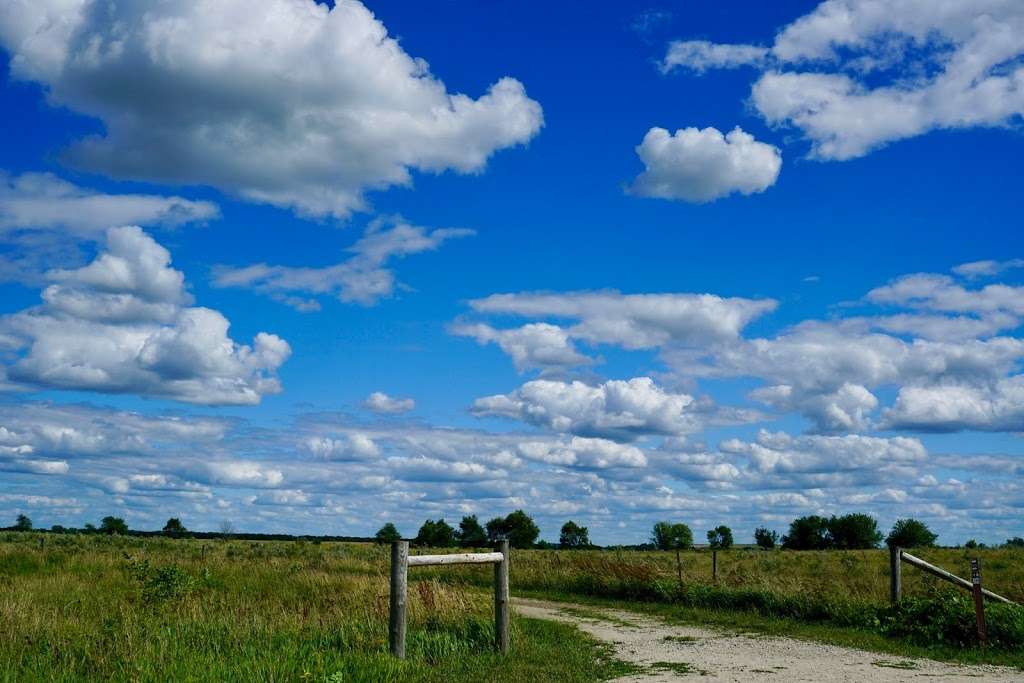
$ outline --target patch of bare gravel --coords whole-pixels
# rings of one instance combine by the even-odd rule
[[[922,659],[909,659],[836,646],[787,638],[740,635],[700,627],[670,625],[650,617],[627,611],[515,598],[515,610],[524,617],[553,620],[574,624],[581,630],[612,646],[618,658],[641,667],[642,672],[616,679],[620,682],[725,681],[809,681],[826,683],[843,681],[874,682],[906,681],[938,678],[943,681],[1024,681],[1024,672],[1007,667],[950,664]]]

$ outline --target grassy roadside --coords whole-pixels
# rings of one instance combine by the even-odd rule
[[[580,683],[603,680],[629,672],[631,667],[612,658],[610,649],[569,625],[519,618],[512,619],[512,652],[506,657],[493,652],[493,606],[487,592],[416,577],[410,582],[408,660],[399,662],[388,655],[386,548],[286,542],[201,542],[99,537],[59,539],[44,546],[20,538],[0,539],[0,682],[145,681],[373,682],[456,683],[485,680],[513,683],[553,680]]]
[[[886,637],[870,630],[819,623],[810,623],[792,619],[768,617],[751,612],[709,609],[659,603],[602,598],[586,595],[547,591],[518,589],[513,592],[516,597],[533,598],[556,602],[626,610],[656,617],[668,623],[721,629],[732,632],[765,636],[779,636],[820,642],[906,658],[925,658],[963,664],[992,664],[1015,667],[1024,671],[1024,651],[991,650],[978,648],[956,648],[944,646],[925,647]]]

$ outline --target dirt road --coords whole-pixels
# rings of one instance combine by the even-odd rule
[[[858,683],[921,680],[939,677],[943,681],[1024,681],[1024,671],[994,666],[962,666],[918,659],[909,659],[789,638],[743,635],[697,627],[672,625],[633,612],[516,598],[514,609],[523,616],[571,623],[599,640],[611,644],[618,658],[637,665],[642,671],[615,680],[622,682],[723,681],[798,681],[829,682],[854,681]]]

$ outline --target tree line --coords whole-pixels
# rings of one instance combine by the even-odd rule
[[[876,548],[884,541],[887,546],[908,548],[935,546],[938,537],[924,522],[910,518],[897,520],[887,535],[882,534],[874,517],[861,513],[827,517],[811,515],[795,518],[784,535],[762,526],[753,531],[756,546],[765,549],[781,548],[792,550],[844,550]],[[463,516],[456,530],[443,519],[427,519],[411,541],[416,545],[426,547],[486,547],[506,538],[513,548],[547,548],[578,549],[597,548],[590,542],[588,528],[569,520],[561,526],[558,544],[539,541],[540,529],[530,515],[520,509],[502,517],[495,517],[482,525],[476,515]],[[238,533],[229,522],[223,523],[219,532],[195,532],[187,529],[178,517],[171,517],[160,531],[131,530],[123,518],[106,515],[98,525],[88,523],[79,529],[54,525],[47,530],[35,529],[28,515],[18,514],[14,525],[1,529],[8,531],[47,531],[51,533],[70,533],[207,538],[237,538],[243,540],[285,540],[374,541],[387,544],[402,538],[396,526],[389,522],[382,526],[372,539],[354,536],[297,536],[285,534]],[[687,524],[661,521],[654,524],[649,542],[631,547],[639,549],[682,550],[694,547],[693,532]],[[733,530],[725,524],[706,531],[707,546],[712,549],[728,549],[734,545]],[[1024,548],[1024,537],[1008,538],[1003,547]],[[985,544],[971,539],[963,545],[968,548],[985,548]]]

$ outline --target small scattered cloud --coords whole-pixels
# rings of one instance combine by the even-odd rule
[[[386,266],[394,259],[437,249],[446,241],[475,234],[473,230],[448,228],[431,230],[410,224],[397,218],[379,218],[372,221],[362,237],[346,250],[353,255],[340,263],[322,267],[302,267],[271,265],[260,263],[241,267],[219,266],[215,268],[213,284],[218,287],[230,287],[248,289],[263,294],[303,312],[319,310],[321,306],[314,296],[330,295],[345,303],[372,306],[393,295],[400,286],[393,271]]]
[[[408,412],[415,408],[415,401],[411,398],[397,398],[389,396],[383,392],[378,391],[370,394],[364,402],[363,407],[373,412],[381,414],[400,414]]]

